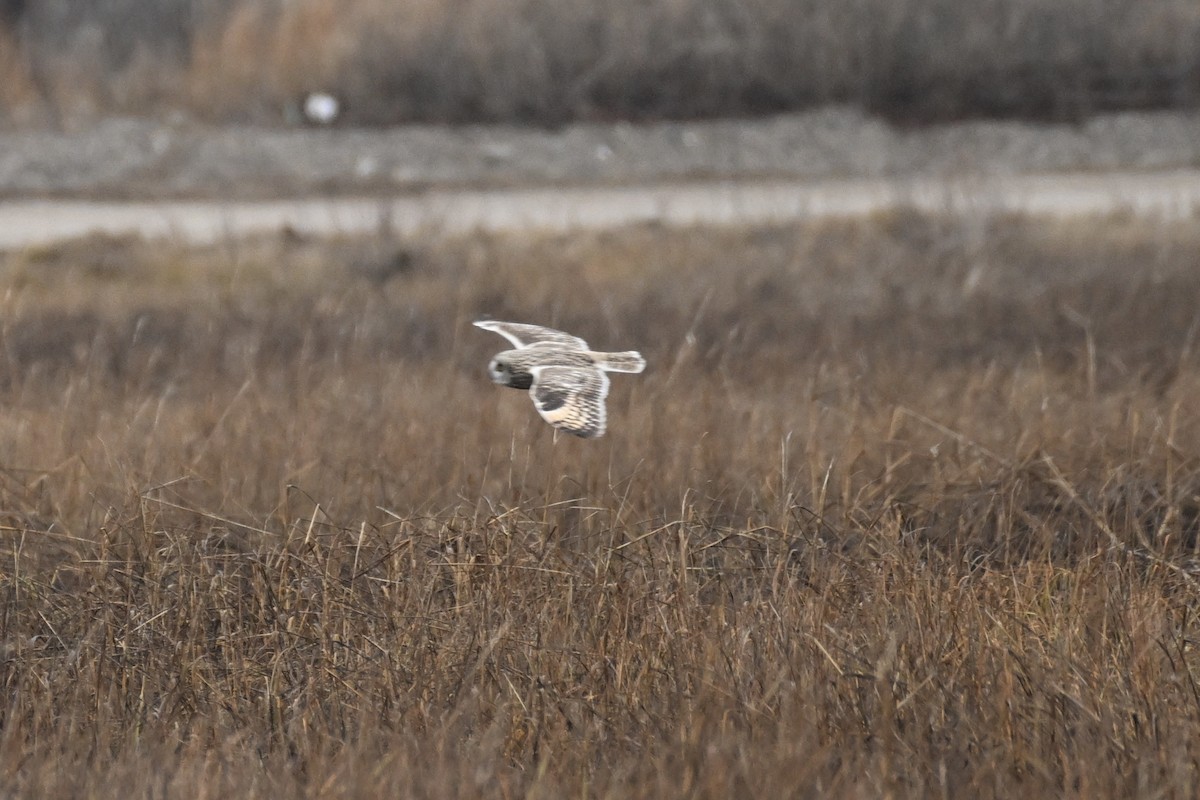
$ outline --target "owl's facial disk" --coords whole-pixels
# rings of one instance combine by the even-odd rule
[[[518,389],[529,389],[532,383],[532,375],[523,368],[519,368],[510,360],[501,354],[492,359],[489,365],[489,375],[494,383]]]
[[[500,358],[494,358],[489,365],[489,375],[494,383],[506,385],[510,382],[511,378],[510,367],[507,362]]]

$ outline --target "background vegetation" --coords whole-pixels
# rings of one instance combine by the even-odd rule
[[[669,797],[1192,796],[1200,779],[1196,544],[1200,509],[1200,370],[1195,356],[1198,228],[1114,219],[1055,223],[1003,218],[943,220],[899,213],[856,222],[745,230],[668,231],[649,227],[590,235],[318,242],[289,237],[196,250],[103,239],[9,255],[0,267],[0,687],[0,781],[7,797]],[[554,437],[523,394],[490,385],[482,367],[503,341],[468,325],[483,314],[559,324],[602,346],[642,348],[649,371],[613,380],[609,434],[596,442]]]
[[[360,123],[514,121],[551,125],[574,119],[630,119],[771,113],[830,103],[851,103],[902,121],[1002,115],[1073,119],[1104,109],[1194,107],[1200,97],[1200,6],[1191,0],[662,0],[422,0],[400,3],[380,0],[74,0],[0,1],[0,112],[11,121],[68,121],[101,113],[141,113],[185,109],[214,118],[280,122],[305,92],[327,88],[343,98],[349,120]]]

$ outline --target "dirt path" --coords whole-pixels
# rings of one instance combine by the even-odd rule
[[[1068,216],[1119,212],[1176,219],[1200,213],[1200,170],[1189,169],[1157,172],[1123,172],[900,180],[870,179],[810,181],[707,182],[595,188],[461,190],[432,190],[389,199],[315,197],[277,201],[170,201],[148,202],[82,201],[0,201],[0,249],[16,249],[99,232],[175,238],[198,244],[288,228],[310,235],[362,234],[388,227],[404,235],[422,231],[598,229],[647,222],[681,226],[695,224],[744,224],[860,215],[903,207],[929,212],[988,214],[1007,211]]]

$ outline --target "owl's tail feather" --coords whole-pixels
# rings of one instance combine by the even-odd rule
[[[639,373],[643,371],[646,364],[645,360],[639,352],[634,351],[612,353],[596,352],[591,354],[595,359],[598,367],[606,371],[633,373]]]

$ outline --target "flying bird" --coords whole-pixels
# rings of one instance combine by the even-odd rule
[[[603,435],[606,429],[605,399],[609,390],[608,372],[641,373],[646,362],[639,352],[602,352],[590,350],[583,339],[560,331],[536,325],[488,320],[474,322],[477,327],[497,333],[509,340],[516,348],[498,353],[489,363],[489,375],[495,383],[519,389],[527,389],[540,415],[553,427],[584,438],[594,438]]]

